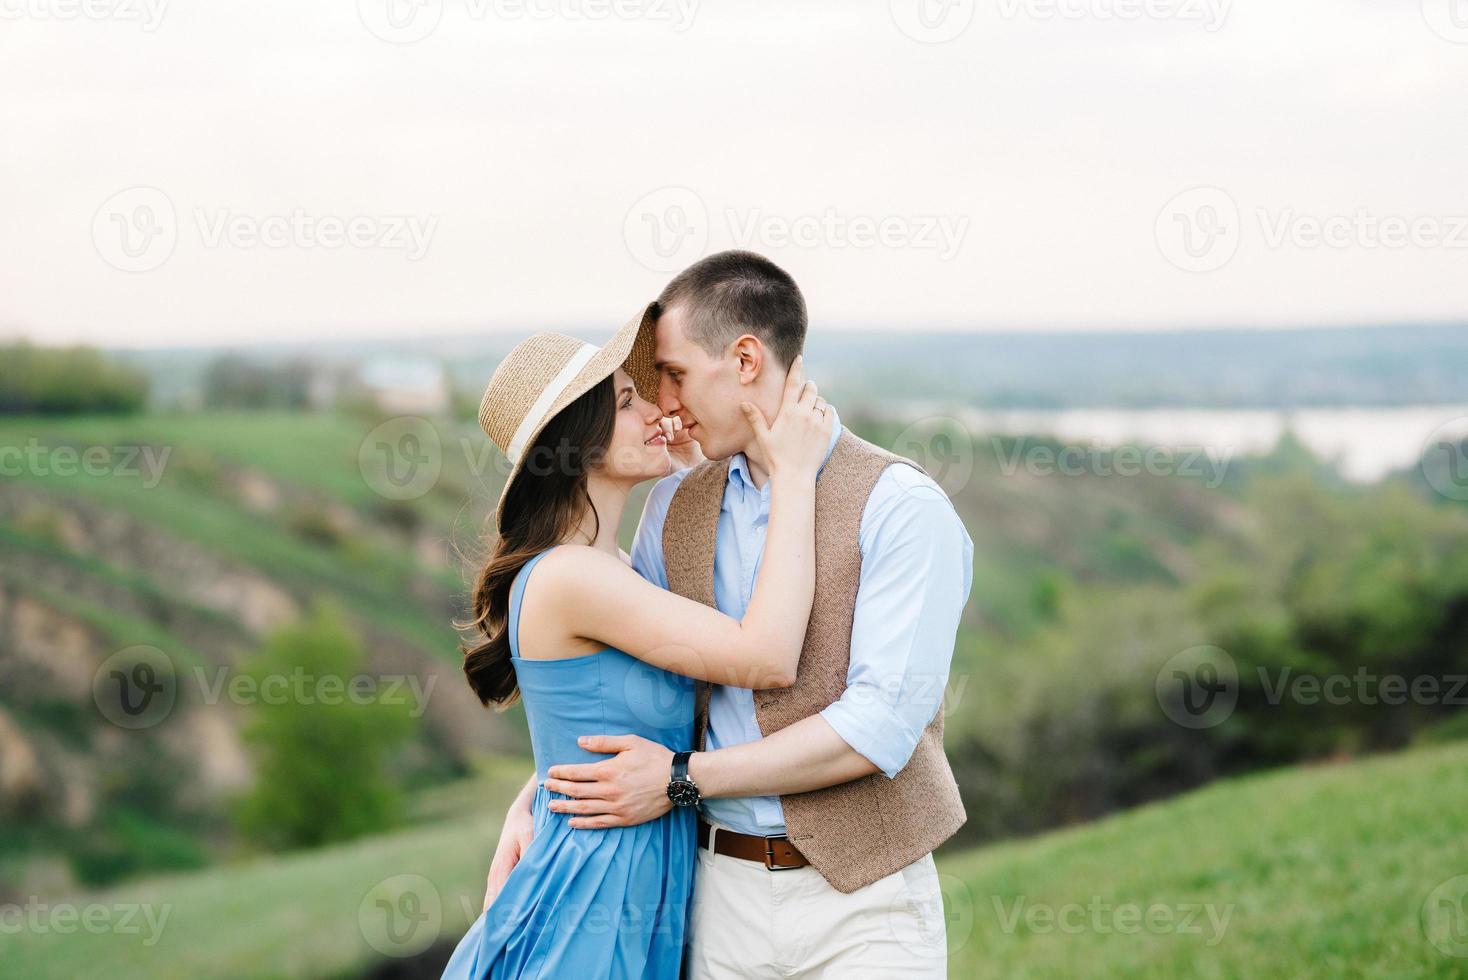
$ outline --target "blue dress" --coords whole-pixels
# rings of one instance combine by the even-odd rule
[[[694,702],[694,680],[653,667],[615,648],[556,660],[520,659],[517,634],[521,601],[526,579],[547,550],[528,561],[512,583],[508,624],[512,658],[530,732],[538,781],[533,800],[534,838],[495,899],[459,943],[442,976],[448,980],[483,980],[487,978],[570,978],[574,980],[676,980],[680,974],[696,859],[696,815],[692,808],[676,807],[661,818],[635,826],[593,830],[569,828],[571,815],[548,810],[549,800],[570,798],[545,789],[544,780],[551,765],[604,761],[612,756],[580,749],[576,740],[583,734],[636,734],[677,751],[691,748]]]

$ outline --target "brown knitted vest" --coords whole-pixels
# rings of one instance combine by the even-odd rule
[[[934,850],[965,822],[966,814],[943,748],[943,712],[941,704],[906,766],[891,780],[881,772],[828,788],[780,797],[789,837],[822,876],[837,890],[848,894],[894,872]],[[816,572],[815,597],[794,686],[753,692],[759,729],[765,736],[817,713],[840,698],[846,687],[852,628],[862,560],[858,537],[865,504],[883,471],[893,463],[915,464],[866,442],[843,429],[816,483]],[[713,570],[717,529],[729,463],[727,459],[702,463],[684,478],[669,505],[664,531],[665,572],[672,592],[715,607]],[[711,684],[699,681],[696,688],[695,746],[704,749]]]

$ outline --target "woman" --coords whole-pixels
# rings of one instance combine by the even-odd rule
[[[695,859],[696,814],[684,806],[643,825],[605,830],[575,830],[546,804],[566,796],[546,790],[542,782],[550,765],[599,759],[575,744],[579,733],[637,734],[677,751],[692,748],[693,678],[761,689],[793,684],[814,591],[814,483],[830,439],[832,419],[797,360],[789,372],[780,413],[771,425],[749,404],[744,412],[770,464],[771,506],[764,563],[746,614],[741,622],[647,583],[632,570],[615,539],[632,487],[670,471],[668,420],[638,394],[622,364],[632,352],[642,320],[634,320],[601,349],[558,334],[538,334],[516,347],[497,369],[481,402],[480,423],[513,464],[496,512],[499,539],[474,588],[474,623],[486,640],[465,652],[465,675],[482,702],[502,708],[523,699],[537,768],[534,838],[495,899],[460,942],[443,975],[454,980],[512,977],[630,978],[674,980],[679,974]]]

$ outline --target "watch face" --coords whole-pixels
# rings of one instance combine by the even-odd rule
[[[668,795],[674,804],[680,806],[690,806],[699,803],[699,794],[697,789],[692,783],[676,781],[669,784]]]

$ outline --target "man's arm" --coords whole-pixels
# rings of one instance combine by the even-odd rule
[[[688,771],[704,796],[781,795],[823,788],[880,772],[892,779],[906,764],[922,732],[941,706],[959,619],[971,585],[973,543],[938,485],[909,466],[895,465],[884,474],[864,511],[861,539],[863,558],[846,689],[840,699],[819,713],[760,740],[691,756]],[[551,809],[578,815],[571,826],[589,828],[631,825],[655,818],[671,808],[664,792],[673,753],[660,745],[631,735],[584,739],[583,748],[618,754],[602,763],[552,767],[547,787],[578,799],[552,802]]]

